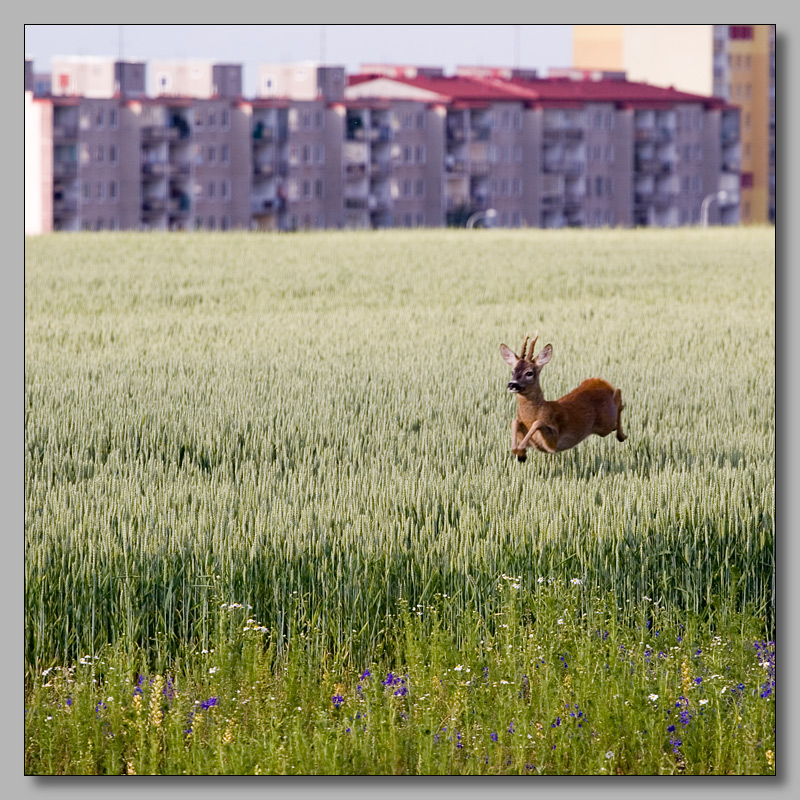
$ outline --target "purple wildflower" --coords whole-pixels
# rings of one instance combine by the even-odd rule
[[[212,697],[205,701],[200,704],[200,708],[207,711],[210,707],[218,705],[218,697]]]
[[[344,697],[338,693],[332,696],[332,702],[335,708],[339,708],[344,702]]]

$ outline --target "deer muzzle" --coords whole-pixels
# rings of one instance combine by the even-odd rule
[[[508,391],[513,392],[520,392],[521,388],[520,384],[515,381],[512,381],[507,384]]]

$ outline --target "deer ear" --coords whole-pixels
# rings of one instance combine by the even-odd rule
[[[511,367],[515,367],[519,359],[509,347],[505,344],[501,344],[500,347],[501,355],[505,362]]]
[[[534,360],[534,364],[538,367],[542,367],[550,361],[552,356],[552,344],[547,344],[539,353]]]

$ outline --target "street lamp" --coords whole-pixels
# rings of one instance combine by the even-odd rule
[[[719,191],[708,195],[703,199],[701,206],[701,224],[704,228],[708,226],[709,205],[716,199],[720,203],[725,202],[728,198],[728,192],[724,190]]]
[[[476,212],[469,217],[466,224],[466,228],[473,228],[480,219],[485,219],[487,222],[495,219],[497,215],[497,211],[492,208],[485,211],[480,211]]]

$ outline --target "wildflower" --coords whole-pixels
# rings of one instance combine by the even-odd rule
[[[337,693],[332,696],[332,702],[335,708],[339,708],[344,702],[344,697],[340,694]]]
[[[655,701],[658,699],[659,695],[651,693],[648,697],[651,701]]]
[[[563,618],[559,618],[557,621],[558,626],[563,624]]]
[[[498,734],[495,732],[493,732],[490,736],[490,737],[493,742],[497,742],[498,740]]]
[[[209,674],[213,675],[214,674],[219,670],[219,667],[212,667],[210,668],[209,669]]]
[[[151,724],[155,727],[159,726],[163,719],[163,712],[161,708],[161,702],[160,698],[163,687],[163,677],[157,674],[153,682],[153,692],[150,699],[149,710],[149,716]]]
[[[613,750],[608,750],[605,754],[605,758],[611,760],[609,759],[613,759],[615,754]]]
[[[701,699],[699,702],[700,705],[704,705],[708,703],[708,699]]]
[[[582,580],[578,578],[573,578],[572,580],[571,578],[571,583],[574,585],[582,585]]]
[[[217,697],[212,697],[207,700],[200,703],[201,709],[206,710],[213,706],[217,706],[219,701]]]
[[[363,682],[366,678],[370,677],[371,673],[367,668],[361,675],[359,679],[359,680]]]
[[[556,719],[554,723],[552,723],[551,727],[553,728],[557,727],[561,725],[561,719],[560,717],[556,717]]]
[[[463,669],[463,665],[459,664],[454,667],[455,672],[456,671],[462,671]]]
[[[774,754],[772,750],[767,750],[765,754],[767,760],[770,767],[774,767]]]

